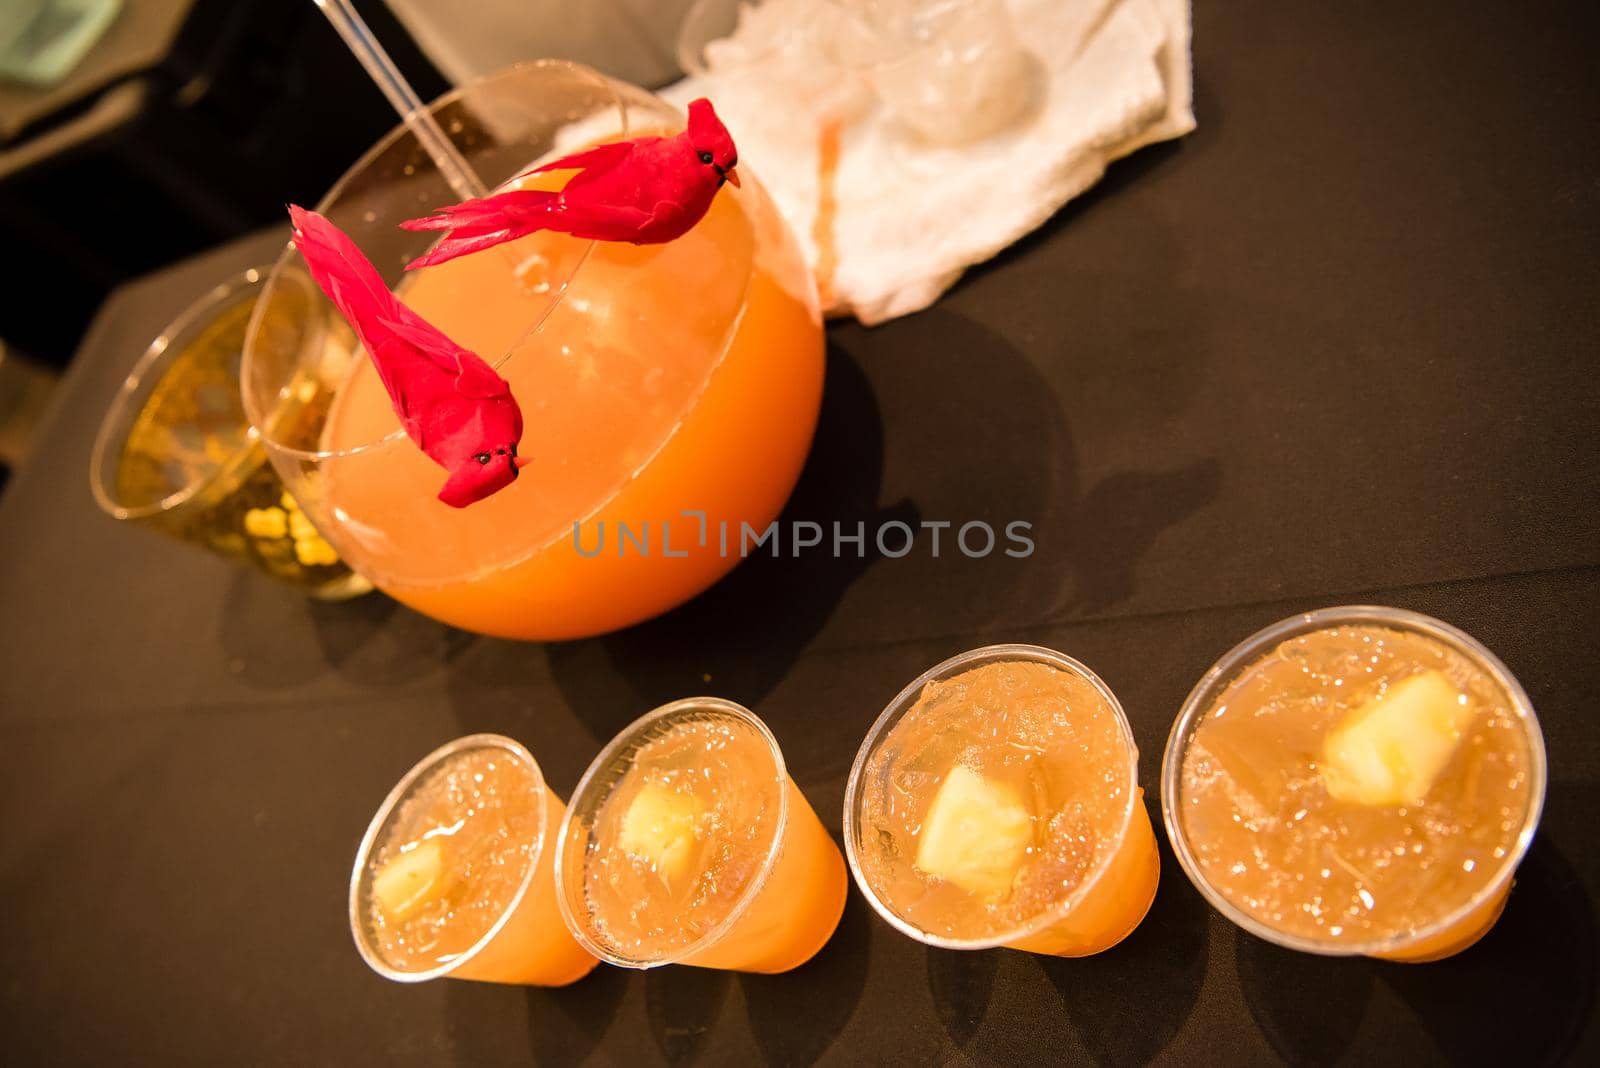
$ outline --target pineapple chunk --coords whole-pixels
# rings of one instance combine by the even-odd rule
[[[1322,776],[1329,793],[1337,799],[1374,806],[1420,804],[1453,753],[1477,710],[1441,671],[1433,670],[1404,679],[1348,715],[1325,740]]]
[[[629,855],[651,863],[659,876],[670,886],[688,875],[697,853],[703,807],[696,799],[656,784],[646,784],[636,794],[624,815],[617,838],[617,846]]]
[[[429,903],[448,892],[453,879],[447,864],[443,846],[437,838],[428,838],[420,842],[415,848],[397,855],[382,868],[373,879],[372,892],[386,919],[393,923],[402,923],[418,913]]]
[[[943,879],[991,902],[1007,897],[1034,835],[1029,811],[1009,788],[992,783],[967,767],[958,765],[949,772],[936,794],[925,818],[914,865],[923,872]]]

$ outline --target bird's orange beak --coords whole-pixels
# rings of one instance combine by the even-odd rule
[[[513,468],[519,470],[531,462],[531,459],[527,457],[512,457]]]
[[[727,181],[736,188],[741,188],[741,183],[737,173],[736,168],[731,168],[726,171],[725,176]]]

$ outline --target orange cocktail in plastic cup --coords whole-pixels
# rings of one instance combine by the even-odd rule
[[[556,864],[560,909],[573,933],[591,953],[622,967],[647,968],[673,963],[751,972],[783,972],[806,962],[824,946],[841,917],[848,885],[839,849],[788,774],[775,738],[753,712],[718,698],[690,698],[658,708],[625,729],[599,755],[579,783],[562,826]]]
[[[1137,752],[1126,717],[1112,691],[1082,663],[1055,651],[1031,645],[995,645],[960,654],[930,669],[903,689],[876,720],[858,752],[847,787],[844,818],[846,848],[855,882],[886,921],[918,941],[947,949],[977,949],[1001,946],[1061,956],[1085,956],[1110,948],[1133,931],[1152,904],[1159,877],[1158,852],[1137,779]]]
[[[480,733],[455,740],[424,757],[396,785],[378,809],[360,845],[350,881],[349,918],[357,949],[376,973],[398,982],[418,982],[442,977],[545,986],[566,985],[584,976],[599,962],[571,937],[561,920],[555,899],[554,839],[565,810],[526,748],[506,737]]]
[[[1542,735],[1528,697],[1501,661],[1465,632],[1419,613],[1377,606],[1344,606],[1297,615],[1259,631],[1225,654],[1194,687],[1172,728],[1163,763],[1163,813],[1175,854],[1191,881],[1220,913],[1252,934],[1291,949],[1324,955],[1362,955],[1406,962],[1433,961],[1460,952],[1485,935],[1504,909],[1515,870],[1535,834],[1545,794],[1546,766]]]

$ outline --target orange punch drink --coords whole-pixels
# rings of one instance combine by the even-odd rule
[[[1052,650],[1030,645],[996,645],[963,653],[928,670],[899,693],[874,724],[857,754],[848,783],[844,821],[846,850],[856,882],[883,918],[903,933],[930,945],[961,950],[1003,946],[1059,956],[1083,956],[1103,951],[1125,938],[1142,920],[1154,898],[1159,876],[1158,852],[1137,779],[1137,752],[1126,717],[1111,690],[1082,663]]]
[[[806,962],[826,944],[842,914],[848,882],[838,848],[787,773],[776,739],[753,712],[718,698],[691,698],[660,707],[632,724],[607,745],[579,782],[561,829],[556,864],[560,911],[580,943],[600,958],[622,967],[647,968],[673,963],[751,972],[783,972]]]
[[[258,314],[243,373],[246,405],[276,466],[320,531],[356,570],[389,595],[436,619],[473,631],[511,638],[555,640],[607,632],[665,612],[708,587],[736,564],[745,527],[758,538],[787,501],[808,452],[820,406],[824,346],[814,286],[796,242],[758,180],[722,186],[703,220],[676,241],[643,247],[545,232],[415,272],[402,269],[433,240],[396,225],[456,199],[411,133],[402,126],[369,152],[317,207],[357,242],[404,301],[458,343],[486,358],[508,382],[524,414],[518,481],[468,508],[454,509],[435,499],[445,474],[404,435],[373,365],[332,306],[311,286],[298,252],[286,251],[276,267],[264,302],[307,301],[315,311],[290,331]],[[659,99],[573,64],[547,62],[514,67],[442,97],[430,110],[485,184],[494,188],[560,188],[572,172],[523,176],[541,162],[595,143],[677,131],[684,118]]]
[[[1176,855],[1193,883],[1222,914],[1253,934],[1289,948],[1323,955],[1362,955],[1412,962],[1439,959],[1468,948],[1489,930],[1505,906],[1515,869],[1533,837],[1544,798],[1546,770],[1542,735],[1527,696],[1501,662],[1470,636],[1435,619],[1390,607],[1337,607],[1292,617],[1253,635],[1219,660],[1190,694],[1171,732],[1163,767],[1163,813]]]
[[[404,776],[380,806],[361,843],[350,882],[349,917],[358,952],[377,973],[398,982],[416,982],[443,977],[546,986],[566,985],[584,976],[599,962],[573,939],[562,922],[556,903],[553,863],[556,833],[565,810],[561,800],[544,782],[539,767],[525,748],[502,735],[480,734],[458,739],[429,754]]]

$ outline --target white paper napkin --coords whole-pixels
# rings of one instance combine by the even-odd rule
[[[662,95],[680,106],[698,96],[710,96],[739,146],[740,158],[768,189],[798,235],[817,274],[829,315],[852,314],[868,325],[923,309],[949,288],[968,266],[986,260],[1033,229],[1100,178],[1109,162],[1152,142],[1177,137],[1193,129],[1189,0],[1008,0],[1018,38],[1038,62],[1038,103],[1026,119],[997,134],[966,144],[939,145],[909,133],[858,74],[818,55],[770,54],[757,62],[720,64],[711,48],[712,70],[670,86]],[[768,0],[763,18],[746,20],[723,54],[757,53],[770,43],[750,36],[782,22],[780,4],[808,5],[810,0]],[[837,130],[831,180],[823,130],[831,121]]]

